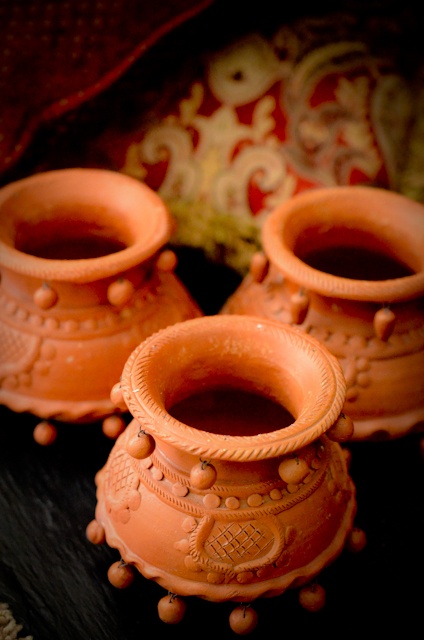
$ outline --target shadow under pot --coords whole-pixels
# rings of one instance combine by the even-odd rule
[[[251,261],[250,270],[239,287],[227,300],[219,313],[226,314],[251,314],[298,326],[306,333],[318,339],[341,363],[347,385],[345,409],[354,422],[353,440],[374,440],[400,437],[413,431],[422,431],[424,426],[424,206],[401,195],[378,188],[354,186],[341,186],[304,192],[283,203],[267,217],[262,230],[263,251],[256,254]]]
[[[160,197],[146,186],[132,178],[108,170],[76,168],[45,172],[11,183],[0,190],[0,351],[0,403],[17,412],[28,412],[43,419],[34,431],[35,440],[48,445],[56,435],[55,422],[91,422],[102,420],[105,433],[115,438],[125,425],[111,392],[130,353],[145,338],[159,329],[175,322],[203,314],[174,273],[176,256],[164,248],[174,229],[174,223]]]
[[[187,320],[162,330],[137,347],[127,361],[122,377],[123,396],[134,419],[114,444],[105,466],[96,474],[97,498],[95,517],[87,526],[87,537],[95,544],[105,543],[118,550],[121,558],[110,567],[107,577],[116,588],[130,585],[136,570],[168,591],[158,603],[159,617],[166,622],[179,622],[185,610],[184,596],[195,596],[215,602],[229,601],[247,604],[260,597],[277,596],[298,586],[301,605],[321,607],[324,603],[323,588],[309,583],[348,546],[355,551],[365,535],[353,526],[356,509],[355,488],[348,471],[349,456],[340,444],[351,435],[352,421],[342,413],[346,387],[339,362],[317,341],[296,328],[248,316],[213,316]],[[254,609],[237,606],[230,617],[231,628],[239,633],[251,631],[257,622]]]

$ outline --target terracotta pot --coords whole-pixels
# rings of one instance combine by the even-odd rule
[[[17,412],[30,412],[41,418],[72,422],[95,421],[118,411],[110,397],[111,387],[119,377],[126,359],[139,342],[158,329],[178,321],[201,315],[201,311],[174,273],[175,255],[166,249],[161,253],[173,230],[173,222],[161,199],[150,189],[136,180],[111,171],[91,169],[65,169],[38,174],[7,185],[0,192],[0,340],[2,356],[0,367],[0,402]]]
[[[178,596],[194,595],[216,602],[228,601],[249,602],[261,596],[274,596],[307,583],[340,554],[352,530],[356,507],[355,488],[347,470],[347,460],[339,442],[351,435],[352,423],[341,411],[344,401],[345,383],[339,363],[319,342],[296,329],[277,322],[245,316],[215,316],[184,321],[153,335],[136,348],[125,365],[120,388],[134,419],[115,443],[105,466],[97,473],[97,515],[86,530],[89,540],[117,547],[126,566],[113,566],[110,581],[118,587],[132,567]]]
[[[320,340],[339,360],[342,365],[347,384],[345,409],[355,423],[352,440],[400,437],[413,430],[423,430],[424,412],[424,206],[405,197],[379,188],[352,186],[321,189],[303,193],[285,202],[272,212],[264,224],[262,239],[264,252],[254,255],[248,275],[222,308],[221,313],[250,314],[299,325],[302,330]]]

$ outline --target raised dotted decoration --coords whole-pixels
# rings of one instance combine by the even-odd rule
[[[218,495],[209,493],[211,494],[204,495],[203,502],[205,508],[210,509],[216,509],[220,506],[221,500],[221,499]]]
[[[172,493],[176,496],[181,497],[185,497],[189,492],[189,491],[188,487],[181,483],[177,482],[172,487]]]

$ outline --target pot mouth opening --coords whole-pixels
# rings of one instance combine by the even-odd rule
[[[86,206],[76,212],[72,209],[68,211],[60,210],[56,216],[53,209],[51,218],[32,223],[24,222],[17,224],[14,245],[16,250],[27,255],[47,260],[57,260],[62,261],[95,259],[122,251],[133,245],[133,239],[126,232],[124,227],[117,224],[103,225],[99,222],[96,208]],[[87,214],[81,218],[81,213]]]
[[[212,387],[201,384],[198,390],[167,408],[168,413],[178,421],[195,429],[214,434],[238,436],[248,436],[275,431],[288,427],[296,420],[284,404],[257,392],[245,390],[237,386],[220,386]]]
[[[299,443],[307,444],[323,434],[339,416],[344,402],[345,383],[339,363],[314,339],[289,326],[251,316],[221,315],[192,319],[167,328],[145,340],[130,357],[124,370],[122,383],[131,412],[152,435],[176,443],[183,450],[209,457],[243,460],[273,457],[296,449]]]
[[[408,254],[404,256],[397,252],[382,238],[358,229],[334,225],[325,229],[313,226],[306,229],[296,239],[293,246],[293,252],[296,257],[308,266],[320,272],[345,279],[376,282],[401,279],[415,275],[420,270]]]
[[[269,260],[282,274],[303,289],[334,298],[386,304],[413,299],[424,294],[424,254],[422,249],[424,238],[424,207],[398,194],[373,187],[342,186],[331,188],[324,188],[298,194],[275,209],[264,222],[262,236],[264,250]]]
[[[37,174],[8,185],[0,191],[0,237],[2,266],[28,276],[50,281],[86,282],[115,275],[121,271],[131,268],[152,257],[169,240],[174,228],[172,217],[159,195],[142,183],[125,175],[106,170],[76,169],[66,169]]]

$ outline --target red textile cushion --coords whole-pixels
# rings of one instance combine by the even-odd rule
[[[156,2],[141,0],[0,0],[0,173],[10,168],[21,156],[39,125],[73,109],[111,85],[118,78],[163,35],[210,4],[213,0],[163,0]]]

